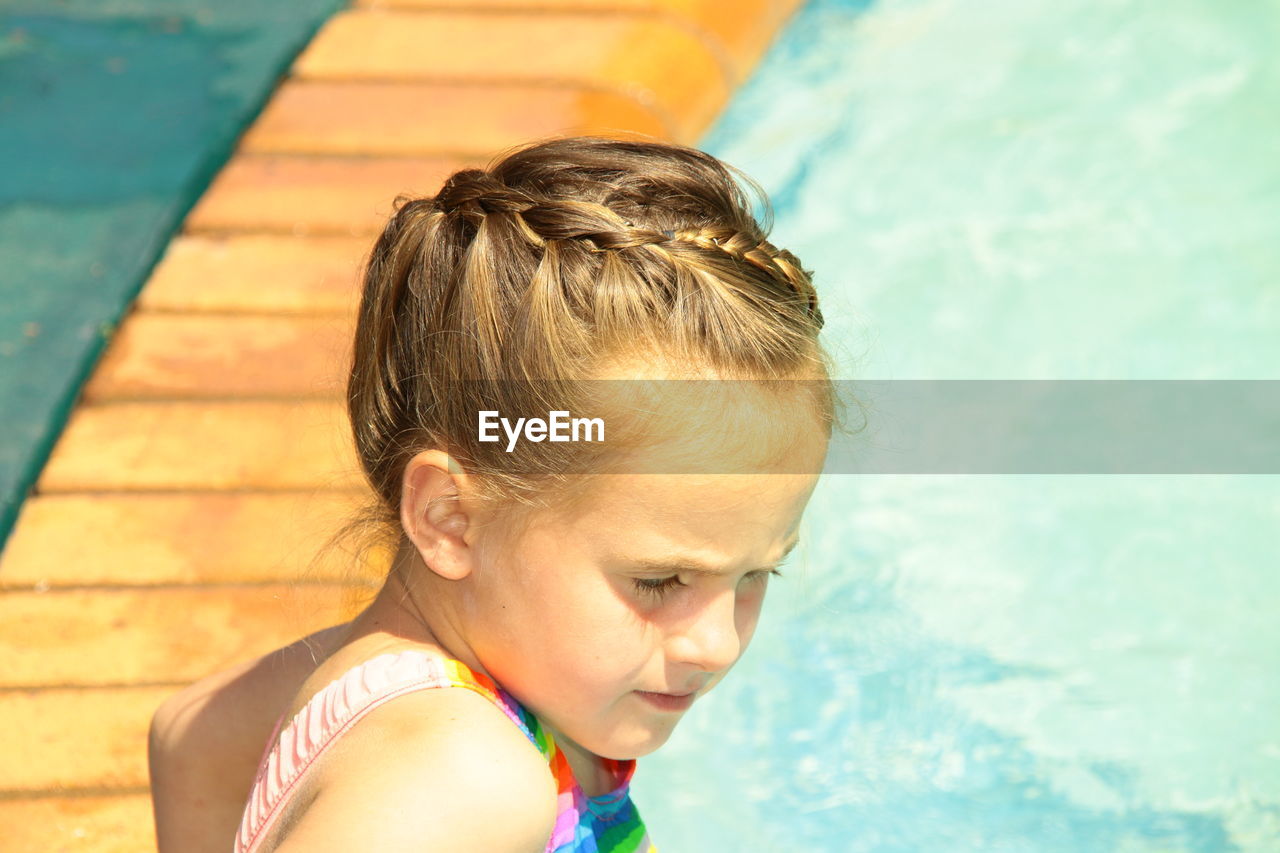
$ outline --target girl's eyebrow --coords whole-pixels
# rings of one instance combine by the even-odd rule
[[[632,567],[641,571],[664,572],[678,572],[703,577],[718,577],[727,573],[694,559],[676,555],[666,558],[639,558],[630,560]],[[780,558],[772,565],[760,567],[757,571],[766,571],[775,568],[783,562],[795,548],[800,540],[798,536],[790,541]]]

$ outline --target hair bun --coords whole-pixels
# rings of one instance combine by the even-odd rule
[[[489,213],[518,214],[530,208],[535,202],[526,194],[508,187],[483,170],[473,168],[461,170],[448,179],[435,198],[436,204],[441,211],[447,214],[457,213],[476,225]]]

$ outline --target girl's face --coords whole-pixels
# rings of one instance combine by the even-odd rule
[[[542,513],[511,540],[479,544],[463,620],[467,645],[490,674],[549,727],[559,743],[607,758],[637,758],[665,743],[688,703],[717,683],[745,651],[754,631],[772,570],[796,543],[801,515],[817,481],[817,473],[644,474],[599,475],[574,512]],[[779,471],[818,471],[826,442],[819,429],[806,423],[791,435],[800,436],[774,464]],[[644,694],[695,694],[683,704]]]

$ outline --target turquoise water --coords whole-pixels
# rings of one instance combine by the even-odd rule
[[[635,795],[663,850],[770,851],[1280,851],[1280,479],[1273,476],[828,476],[806,515],[807,540],[788,576],[774,584],[756,640],[733,674],[689,713],[665,749],[642,761]],[[760,179],[777,204],[776,239],[814,268],[843,378],[906,379],[1280,379],[1280,4],[1184,0],[1075,3],[999,0],[978,6],[937,0],[887,0],[874,3],[810,2],[702,145]]]

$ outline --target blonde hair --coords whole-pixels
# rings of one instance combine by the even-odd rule
[[[524,443],[518,459],[498,444],[479,442],[475,414],[484,408],[525,414],[567,407],[565,380],[588,378],[606,361],[656,353],[676,363],[696,364],[716,376],[782,380],[799,376],[822,376],[814,408],[829,431],[836,404],[829,359],[816,340],[824,322],[810,275],[793,254],[768,242],[768,201],[755,183],[703,151],[653,141],[577,137],[548,140],[518,148],[483,169],[465,169],[451,176],[433,198],[397,198],[396,211],[373,247],[364,280],[346,401],[359,463],[376,497],[328,543],[357,531],[365,537],[365,547],[399,547],[402,476],[409,459],[425,448],[442,448],[477,480],[483,496],[509,506],[539,507],[561,484],[558,471],[589,468],[603,450],[581,443]],[[765,205],[763,224],[756,219],[741,185],[751,188]]]

